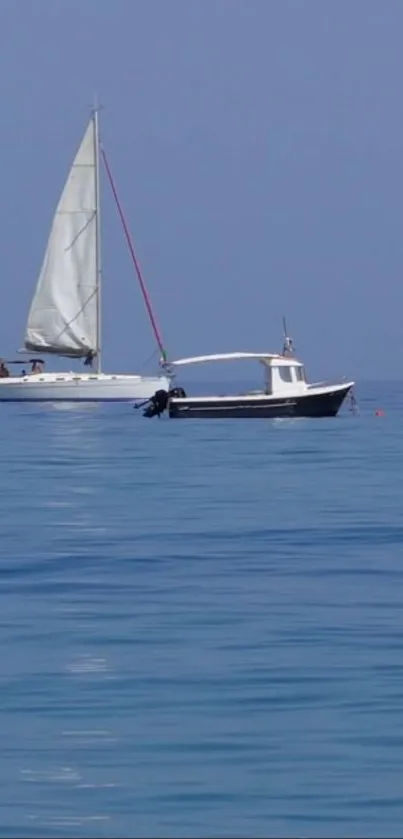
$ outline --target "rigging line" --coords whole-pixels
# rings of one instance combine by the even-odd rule
[[[151,356],[140,366],[140,370],[144,370],[149,363],[154,359],[157,353],[157,350],[154,350]]]
[[[154,334],[164,362],[168,359],[163,344],[161,334],[156,323],[151,304],[136,255],[133,242],[117,192],[116,186],[111,171],[105,151],[101,144],[100,149],[108,178],[117,207],[129,249],[138,279],[145,303]]]

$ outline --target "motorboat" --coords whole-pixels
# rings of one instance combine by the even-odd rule
[[[170,362],[170,369],[176,373],[192,365],[203,365],[210,363],[254,361],[259,363],[263,370],[264,383],[262,388],[233,395],[189,395],[180,387],[175,384],[169,391],[161,390],[157,391],[145,407],[143,414],[147,417],[160,416],[166,411],[170,418],[188,419],[215,419],[246,418],[268,419],[296,417],[333,417],[337,415],[344,401],[355,385],[353,381],[307,383],[304,364],[292,355],[274,354],[263,352],[232,352],[186,358]]]

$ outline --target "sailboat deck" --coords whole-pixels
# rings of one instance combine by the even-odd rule
[[[18,383],[37,384],[41,382],[46,383],[71,382],[87,382],[96,381],[103,383],[115,380],[127,382],[134,381],[140,381],[143,377],[133,374],[98,374],[87,373],[79,374],[72,372],[67,373],[50,373],[28,374],[24,376],[0,378],[0,386],[14,384]]]

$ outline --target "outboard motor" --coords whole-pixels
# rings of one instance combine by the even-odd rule
[[[168,393],[165,389],[161,389],[156,391],[149,401],[147,406],[142,415],[149,418],[156,416],[161,416],[164,412],[167,406],[168,402]]]
[[[181,398],[185,398],[186,394],[183,388],[179,387],[180,388],[174,388],[168,391],[162,389],[156,391],[149,401],[147,406],[143,412],[143,416],[149,418],[156,416],[160,417],[166,409],[170,398],[174,397]]]

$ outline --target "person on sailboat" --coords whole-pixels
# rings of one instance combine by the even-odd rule
[[[39,374],[43,372],[43,365],[40,361],[35,359],[32,363],[31,374]]]
[[[93,362],[96,357],[96,353],[92,350],[89,350],[89,351],[86,357],[85,356],[84,366],[88,366],[92,367],[93,366]]]
[[[1,358],[0,361],[0,378],[6,378],[10,376],[10,373],[3,360]]]

